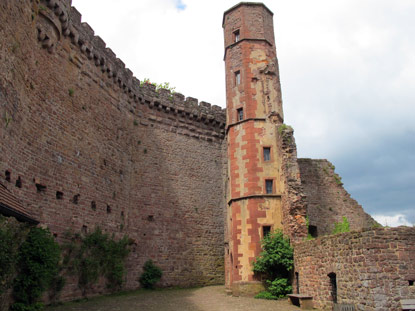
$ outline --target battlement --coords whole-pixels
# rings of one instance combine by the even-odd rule
[[[140,82],[126,66],[106,44],[103,39],[95,35],[94,31],[88,23],[82,22],[82,15],[76,8],[71,6],[71,0],[41,0],[40,5],[46,4],[47,8],[57,17],[58,21],[42,8],[41,14],[52,20],[53,24],[58,28],[58,32],[64,36],[70,38],[72,43],[78,47],[82,53],[112,81],[119,86],[120,90],[136,103],[140,103],[146,105],[151,109],[155,108],[163,112],[181,116],[197,122],[200,122],[211,126],[220,132],[220,137],[224,138],[224,131],[226,120],[226,111],[219,106],[202,101],[192,97],[186,97],[179,93],[172,94],[169,90],[165,89],[156,90],[154,85],[144,83],[140,87]],[[41,30],[38,38],[44,48],[53,49],[53,40],[46,35],[41,35]]]

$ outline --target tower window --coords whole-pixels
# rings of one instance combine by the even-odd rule
[[[271,230],[271,226],[264,226],[262,227],[263,233],[263,238],[264,238],[270,234]]]
[[[240,39],[240,31],[238,30],[234,31],[233,34],[234,42],[238,42]]]
[[[272,194],[273,192],[273,180],[271,179],[269,179],[265,181],[266,190],[266,194]]]
[[[244,119],[244,115],[243,108],[238,108],[237,111],[237,117],[238,121],[242,121]]]
[[[269,147],[264,147],[263,150],[263,155],[264,161],[270,161],[271,159],[271,148]]]
[[[240,85],[241,81],[240,71],[236,71],[235,74],[235,85]]]

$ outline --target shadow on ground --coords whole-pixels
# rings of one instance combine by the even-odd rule
[[[61,306],[49,307],[45,311],[146,311],[224,311],[299,311],[298,307],[290,305],[286,299],[276,301],[239,297],[226,296],[224,286],[210,286],[208,287],[193,289],[168,289],[152,291],[147,291],[141,290],[120,295],[109,296],[94,298],[84,302],[79,302],[69,303]]]

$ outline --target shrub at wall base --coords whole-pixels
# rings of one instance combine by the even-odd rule
[[[291,292],[292,288],[289,281],[289,271],[291,271],[293,267],[293,250],[288,239],[284,237],[281,229],[267,235],[262,242],[262,251],[259,257],[257,257],[253,265],[253,271],[256,273],[260,273],[265,279],[266,292],[262,292],[256,296],[256,298],[273,299],[277,299],[285,297],[285,295]]]

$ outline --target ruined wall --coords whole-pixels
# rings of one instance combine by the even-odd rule
[[[315,240],[302,242],[294,245],[295,270],[299,275],[299,289],[301,294],[312,296],[316,307],[326,310],[332,310],[331,286],[328,274],[335,273],[337,281],[337,297],[338,303],[346,303],[355,304],[358,310],[373,311],[383,311],[400,310],[400,299],[415,299],[415,260],[415,228],[407,227],[399,227],[397,228],[383,228],[358,232],[354,232],[322,237]],[[296,283],[292,288],[296,289]]]
[[[283,222],[284,234],[290,237],[291,241],[299,241],[307,237],[306,215],[308,202],[303,189],[297,155],[297,149],[294,137],[294,130],[289,126],[284,124],[279,126],[277,130],[279,134],[278,136],[282,157],[282,165],[281,167],[283,179],[283,193],[282,200]]]
[[[307,213],[310,225],[317,227],[317,235],[331,234],[333,230],[335,222],[341,222],[343,216],[347,217],[351,230],[359,230],[363,228],[370,228],[377,223],[371,216],[364,212],[363,207],[357,203],[343,187],[340,176],[334,172],[334,167],[328,160],[298,159],[301,176],[301,182],[308,201]]]
[[[70,1],[57,1],[3,0],[0,5],[0,169],[2,181],[23,203],[30,213],[43,224],[47,225],[60,241],[66,230],[87,232],[98,226],[118,237],[128,234],[135,242],[128,263],[127,288],[137,288],[142,265],[150,257],[163,269],[162,286],[174,285],[185,286],[223,283],[224,192],[222,175],[226,164],[225,149],[222,145],[224,136],[225,114],[220,107],[211,105],[177,93],[173,95],[164,90],[156,92],[153,86],[140,86],[139,82],[88,25],[80,22],[81,16],[74,8],[70,8]],[[68,282],[63,294],[63,300],[81,295],[73,280]],[[6,170],[11,178],[5,180]]]

